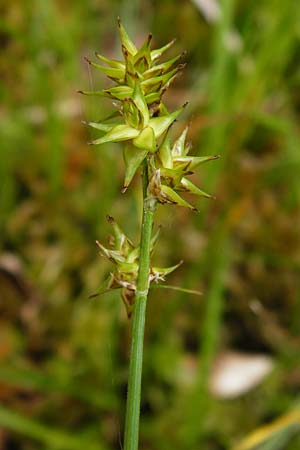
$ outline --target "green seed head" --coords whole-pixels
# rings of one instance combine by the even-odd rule
[[[196,157],[189,156],[190,145],[186,143],[186,139],[188,128],[187,126],[172,146],[169,129],[166,133],[157,153],[154,155],[152,165],[152,177],[149,185],[149,189],[152,195],[157,198],[160,203],[171,203],[190,208],[196,210],[196,209],[181,197],[177,192],[187,192],[197,195],[201,197],[212,198],[212,196],[201,190],[185,177],[192,174],[194,168],[203,163],[218,158],[218,156]]]
[[[99,295],[113,289],[121,289],[121,296],[126,308],[128,316],[131,315],[136,289],[139,265],[140,246],[135,246],[131,241],[124,233],[112,217],[108,216],[107,218],[113,229],[113,235],[109,237],[108,247],[104,247],[98,240],[97,244],[100,250],[100,254],[113,263],[115,268],[113,272],[111,272],[101,288]],[[164,277],[175,270],[181,263],[177,265],[165,268],[150,266],[149,277],[149,284],[164,281]],[[159,234],[159,230],[152,236],[150,248],[150,254],[152,255]]]
[[[172,145],[170,136],[171,127],[186,105],[170,113],[162,101],[162,96],[184,66],[180,61],[183,54],[174,57],[164,62],[159,62],[160,57],[170,48],[174,41],[157,50],[151,50],[152,35],[150,34],[139,49],[135,45],[128,35],[119,18],[118,23],[123,57],[123,61],[108,58],[96,53],[96,57],[104,64],[97,64],[88,60],[87,62],[113,80],[116,85],[102,91],[95,92],[95,94],[112,98],[117,104],[117,110],[114,114],[99,122],[86,122],[86,124],[100,131],[102,135],[90,143],[96,145],[112,142],[125,142],[123,153],[125,165],[125,178],[122,192],[126,191],[134,176],[144,159],[148,156],[150,180],[148,193],[154,197],[161,203],[169,203],[196,209],[181,197],[180,192],[187,192],[203,197],[211,198],[211,196],[198,188],[192,183],[187,178],[199,164],[218,158],[216,156],[198,157],[189,156],[190,145],[186,141],[188,127],[186,127],[176,141]]]
[[[183,54],[174,57],[164,62],[158,60],[172,45],[174,41],[156,50],[151,49],[152,34],[150,34],[139,49],[132,42],[120,20],[118,21],[123,61],[111,59],[96,53],[96,57],[102,64],[98,64],[86,59],[89,64],[112,80],[115,84],[110,88],[95,92],[81,91],[85,95],[96,95],[113,99],[117,110],[102,120],[83,123],[97,130],[101,134],[90,144],[97,145],[113,142],[124,142],[123,154],[125,165],[125,178],[122,192],[126,191],[136,172],[146,158],[147,166],[144,173],[148,183],[146,195],[148,201],[172,204],[197,210],[180,195],[185,192],[202,197],[212,197],[194,185],[188,178],[199,165],[219,157],[211,156],[198,157],[189,155],[190,145],[186,142],[187,126],[173,144],[171,140],[171,128],[186,105],[170,113],[162,100],[163,95],[185,65],[180,62]],[[105,281],[97,295],[113,289],[121,289],[121,295],[129,317],[132,312],[137,286],[137,282],[140,265],[140,246],[135,246],[119,227],[112,217],[108,217],[114,233],[110,238],[108,248],[97,242],[101,254],[114,264],[114,269]],[[164,277],[176,269],[181,263],[171,267],[164,268],[153,266],[150,262],[147,284],[164,281]],[[159,233],[155,233],[151,241],[150,252],[151,256]]]
[[[150,34],[138,50],[131,40],[119,18],[118,25],[124,62],[108,58],[96,52],[96,56],[104,65],[95,63],[87,59],[86,60],[90,65],[101,72],[114,81],[116,85],[108,89],[95,92],[95,95],[106,96],[118,101],[117,120],[112,123],[111,118],[96,122],[89,122],[85,124],[105,133],[90,143],[96,145],[112,142],[126,142],[127,144],[124,150],[124,158],[126,166],[126,171],[123,191],[126,190],[141,162],[149,152],[154,153],[158,147],[158,140],[177,118],[183,108],[172,113],[168,112],[162,101],[162,96],[183,67],[179,62],[182,56],[181,54],[163,63],[159,63],[160,57],[170,48],[174,41],[157,50],[151,50],[152,35]],[[80,91],[85,94],[92,94],[92,92]]]

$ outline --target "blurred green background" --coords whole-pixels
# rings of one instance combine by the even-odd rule
[[[140,176],[124,196],[120,194],[124,172],[121,147],[116,144],[89,148],[90,132],[81,125],[81,120],[99,120],[111,109],[110,101],[78,95],[77,89],[103,89],[108,81],[84,64],[83,55],[93,58],[94,50],[111,57],[120,55],[116,18],[119,14],[132,37],[139,44],[151,30],[156,48],[177,37],[169,57],[187,49],[187,69],[167,93],[165,103],[172,109],[190,100],[176,131],[189,122],[194,155],[222,154],[221,160],[202,167],[195,176],[201,188],[216,195],[217,201],[199,201],[200,214],[169,206],[159,207],[156,223],[163,226],[154,261],[159,265],[171,265],[183,259],[185,264],[168,279],[168,283],[204,292],[201,297],[165,290],[155,290],[150,295],[146,329],[140,450],[228,450],[251,431],[296,408],[300,398],[300,232],[300,131],[300,5],[298,0],[159,0],[84,0],[12,0],[0,4],[1,81],[0,136],[0,450],[68,449],[109,450],[121,448],[129,357],[130,323],[117,293],[89,300],[110,270],[110,264],[98,256],[95,239],[104,242],[110,231],[105,217],[112,214],[136,243],[138,239],[141,211]],[[230,351],[238,360],[258,354],[272,362],[272,370],[255,386],[233,396],[220,395],[210,388],[218,363]],[[284,428],[283,434],[250,449],[300,449],[297,420]],[[251,377],[245,367],[243,378]]]

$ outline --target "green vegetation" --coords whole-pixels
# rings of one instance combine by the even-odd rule
[[[148,35],[141,47],[137,48],[128,35],[119,18],[118,25],[124,61],[110,59],[96,52],[97,58],[107,65],[100,65],[87,59],[88,64],[101,71],[115,82],[116,86],[100,91],[79,91],[85,95],[94,95],[113,99],[117,110],[106,118],[96,122],[85,122],[85,124],[104,133],[101,137],[91,141],[92,145],[106,144],[110,142],[124,142],[123,155],[126,169],[122,193],[126,192],[137,171],[142,167],[143,175],[142,189],[143,195],[143,209],[140,236],[140,244],[136,247],[123,232],[112,217],[108,215],[108,221],[112,224],[114,235],[110,237],[109,249],[97,241],[100,253],[115,265],[115,271],[110,273],[98,295],[120,288],[122,297],[129,319],[132,315],[132,328],[124,439],[124,450],[138,450],[144,338],[147,300],[151,285],[166,281],[165,278],[182,264],[160,269],[152,265],[152,255],[159,233],[152,234],[156,209],[158,204],[169,204],[198,210],[179,195],[183,192],[202,197],[211,198],[211,196],[200,189],[187,178],[197,166],[218,158],[218,156],[195,157],[189,155],[190,145],[186,143],[187,126],[172,144],[171,135],[173,124],[185,107],[170,113],[163,101],[163,96],[177,76],[183,65],[178,63],[182,54],[162,63],[158,60],[173,45],[174,40],[158,49],[151,49],[152,34]],[[112,118],[118,122],[111,122]]]
[[[0,217],[1,243],[0,266],[0,442],[2,447],[23,450],[76,448],[117,449],[123,436],[130,341],[130,321],[116,291],[91,299],[112,270],[110,262],[96,256],[95,240],[103,242],[111,227],[105,219],[107,214],[117,218],[134,242],[139,242],[139,227],[136,218],[142,216],[139,176],[135,177],[124,196],[119,195],[125,178],[120,144],[107,143],[99,148],[85,145],[101,133],[82,126],[79,121],[97,121],[113,112],[110,100],[80,96],[77,89],[91,91],[110,87],[101,74],[84,63],[84,55],[94,61],[93,50],[114,58],[120,58],[115,30],[115,20],[119,14],[134,41],[142,44],[149,29],[154,35],[153,49],[177,37],[164,62],[187,49],[188,68],[166,93],[165,104],[172,111],[189,99],[190,105],[182,114],[183,120],[190,123],[188,138],[193,140],[192,156],[221,154],[221,160],[207,165],[190,179],[218,198],[215,202],[185,198],[200,209],[199,214],[171,206],[157,207],[156,216],[162,230],[153,261],[168,267],[183,258],[184,264],[168,277],[168,283],[203,292],[201,297],[169,290],[153,289],[148,299],[142,391],[140,449],[155,450],[231,450],[296,450],[299,446],[299,389],[300,273],[299,102],[300,74],[299,70],[300,10],[297,0],[219,1],[221,15],[206,16],[192,1],[131,2],[127,1],[17,1],[1,6],[1,83]],[[262,383],[243,395],[230,399],[218,398],[207,388],[215,356],[228,350],[272,355],[275,368]],[[175,124],[174,138],[180,135],[184,124]],[[255,435],[246,436],[265,424],[271,424]]]

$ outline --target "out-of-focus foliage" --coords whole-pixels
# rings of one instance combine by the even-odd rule
[[[13,0],[0,5],[1,142],[0,159],[0,448],[4,450],[63,449],[119,449],[122,434],[128,362],[130,324],[118,297],[110,293],[98,299],[89,300],[108,274],[111,265],[99,256],[94,242],[110,233],[105,216],[113,215],[129,235],[138,239],[140,200],[137,193],[138,176],[125,195],[120,194],[125,174],[117,143],[94,148],[86,146],[93,136],[79,122],[99,120],[110,113],[110,104],[76,94],[77,89],[92,90],[110,86],[83,62],[83,55],[92,58],[94,50],[112,57],[118,56],[116,18],[118,14],[138,43],[142,43],[148,32],[153,32],[156,48],[176,37],[177,41],[169,58],[187,49],[185,73],[167,93],[166,104],[175,109],[186,100],[191,100],[184,114],[194,144],[190,155],[221,154],[222,158],[192,180],[217,196],[216,202],[199,202],[200,214],[165,207],[158,210],[158,220],[162,227],[160,244],[156,252],[158,263],[171,266],[183,257],[185,264],[172,277],[172,283],[204,292],[202,297],[153,289],[149,302],[145,349],[141,435],[141,450],[216,450],[232,448],[258,426],[271,422],[294,407],[300,388],[299,346],[300,342],[300,192],[299,181],[300,159],[299,115],[300,107],[300,8],[297,0],[218,0],[151,1],[66,0]],[[235,399],[217,399],[207,389],[215,356],[229,349],[241,352],[263,353],[273,358],[274,370],[258,387]],[[297,430],[283,442],[281,449],[292,450],[300,446]],[[266,443],[268,450],[279,449],[277,441]]]

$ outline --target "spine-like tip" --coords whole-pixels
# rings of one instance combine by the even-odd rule
[[[111,224],[115,222],[114,218],[112,216],[108,215],[106,215],[106,218],[107,222]]]
[[[127,191],[128,187],[129,186],[124,185],[121,190],[122,195],[123,194]]]
[[[129,53],[126,47],[122,44],[121,49],[122,47],[122,51],[125,57],[128,57]]]
[[[91,60],[88,58],[84,56],[83,58],[85,62],[89,64],[90,66],[92,64]]]

